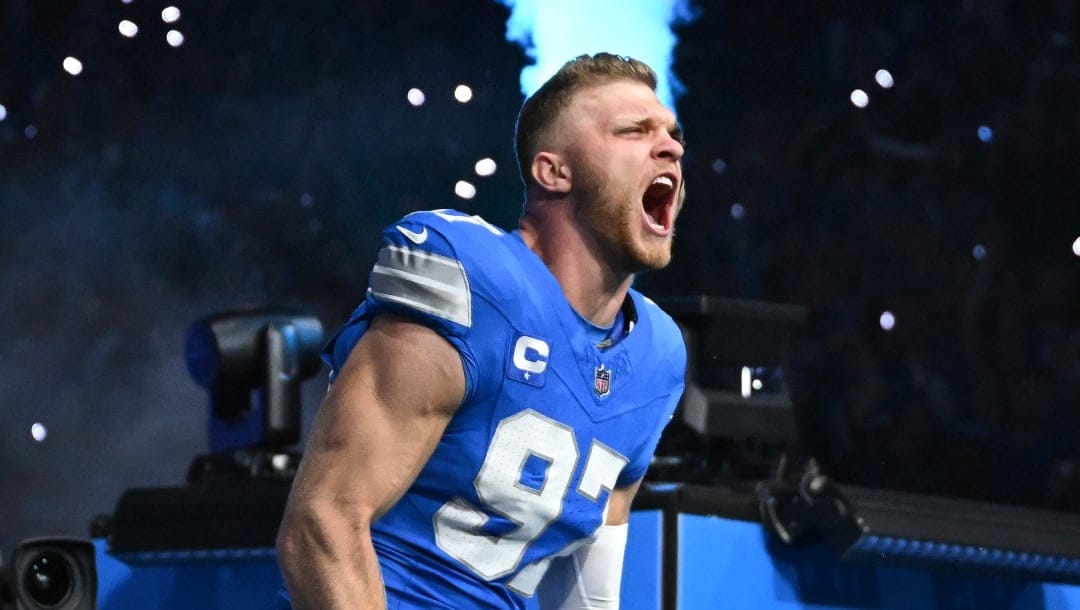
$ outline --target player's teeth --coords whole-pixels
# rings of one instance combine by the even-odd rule
[[[665,176],[659,176],[653,180],[652,184],[662,184],[670,188],[673,187],[673,181],[669,177]]]

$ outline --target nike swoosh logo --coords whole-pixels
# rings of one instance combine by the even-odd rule
[[[400,226],[395,226],[396,229],[409,240],[418,245],[424,243],[427,239],[428,235],[427,228],[423,228],[421,232],[417,233]]]

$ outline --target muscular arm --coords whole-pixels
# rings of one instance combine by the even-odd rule
[[[315,423],[289,498],[277,542],[278,561],[296,610],[315,608],[329,610],[338,608],[363,609],[386,607],[381,576],[370,536],[370,525],[381,516],[405,493],[433,452],[450,419],[462,401],[465,390],[464,372],[456,348],[430,329],[399,317],[385,315],[377,317],[352,351],[320,407]]]

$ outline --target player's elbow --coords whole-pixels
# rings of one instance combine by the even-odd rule
[[[275,544],[277,561],[283,577],[289,585],[301,578],[306,564],[310,564],[314,557],[312,550],[321,546],[320,541],[327,540],[327,536],[315,514],[309,510],[289,506],[279,527]]]
[[[275,544],[278,564],[287,584],[306,578],[310,578],[312,571],[320,571],[330,566],[347,560],[354,552],[357,544],[370,539],[369,522],[345,511],[331,503],[309,502],[290,502],[279,528]]]
[[[303,541],[304,537],[302,519],[292,511],[288,511],[279,526],[275,543],[276,556],[279,567],[286,582],[292,582],[301,569],[304,555]]]

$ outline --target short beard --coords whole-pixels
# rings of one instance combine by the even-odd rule
[[[580,159],[574,179],[576,192],[575,201],[575,212],[578,222],[587,229],[603,256],[614,263],[624,272],[632,274],[664,268],[671,262],[671,238],[662,243],[643,243],[638,237],[640,233],[640,202],[635,206],[628,206],[625,201],[632,199],[638,193],[613,193],[601,172],[585,159]]]

